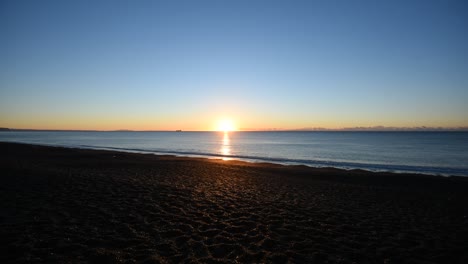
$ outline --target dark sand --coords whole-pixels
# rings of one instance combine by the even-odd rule
[[[329,169],[315,169],[299,166],[285,166],[225,161],[46,147],[18,144],[0,143],[0,185],[1,263],[16,262],[76,263],[83,262],[109,263],[120,262],[170,263],[189,262],[229,262],[358,263],[468,263],[468,178],[424,176]]]

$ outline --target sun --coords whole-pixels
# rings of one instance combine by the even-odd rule
[[[229,119],[223,119],[219,121],[217,125],[217,131],[221,131],[226,132],[235,131],[236,129],[233,121]]]

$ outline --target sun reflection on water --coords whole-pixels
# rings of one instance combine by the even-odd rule
[[[225,156],[230,156],[231,154],[231,150],[229,134],[228,132],[225,132],[222,140],[221,150],[220,148],[221,153],[223,156],[222,160],[231,160],[231,158]]]

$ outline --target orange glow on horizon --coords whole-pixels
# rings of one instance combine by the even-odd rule
[[[222,115],[223,109],[215,109],[215,111],[196,113],[185,115],[174,114],[158,115],[153,113],[135,114],[124,114],[78,113],[55,113],[48,115],[41,115],[33,113],[11,116],[0,113],[0,127],[16,129],[45,129],[68,130],[98,130],[102,131],[117,130],[156,131],[173,131],[177,130],[190,131],[218,131],[222,132],[239,131],[260,131],[310,129],[338,129],[360,127],[371,127],[378,126],[400,128],[430,127],[455,128],[468,127],[467,123],[459,118],[434,120],[428,119],[410,120],[388,119],[374,120],[367,118],[356,118],[352,120],[338,116],[324,114],[320,116],[297,116],[291,119],[287,116],[271,115],[261,115],[255,112],[240,111],[234,115]],[[238,120],[242,120],[241,124]]]

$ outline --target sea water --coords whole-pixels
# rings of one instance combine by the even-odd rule
[[[58,132],[46,131],[6,131],[0,133],[0,141],[7,142],[17,142],[56,146],[98,149],[105,149],[134,152],[215,158],[244,160],[254,162],[267,162],[283,164],[298,164],[316,167],[331,167],[347,169],[361,169],[373,171],[383,171],[421,173],[440,175],[455,175],[468,176],[468,132],[232,132],[226,133],[218,132],[86,132],[62,131]]]

